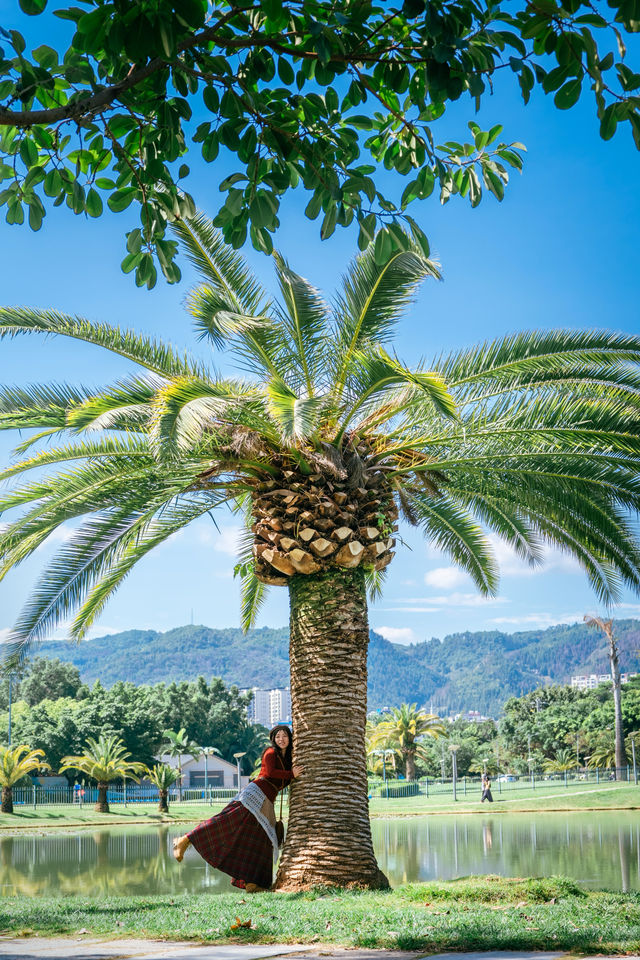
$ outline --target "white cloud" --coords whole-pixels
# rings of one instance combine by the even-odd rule
[[[200,543],[212,547],[215,551],[224,553],[234,557],[238,554],[239,539],[242,532],[243,528],[238,525],[223,527],[218,531],[210,528],[204,529],[198,531],[198,539]]]
[[[394,643],[407,644],[416,642],[418,638],[412,628],[401,628],[386,626],[374,627],[374,631],[390,642]]]
[[[65,524],[62,524],[54,529],[44,541],[38,546],[34,552],[36,553],[54,546],[68,541],[74,534],[74,528]]]
[[[454,592],[449,594],[422,597],[402,598],[397,598],[395,602],[406,604],[435,605],[439,607],[446,606],[457,606],[472,607],[506,603],[508,598],[502,597],[485,597],[477,593],[470,593]]]
[[[424,576],[424,581],[426,585],[437,589],[444,590],[450,589],[468,581],[468,575],[455,566],[447,566],[438,568],[428,571]]]
[[[583,612],[578,612],[559,614],[555,614],[543,612],[521,615],[515,615],[511,617],[498,617],[490,619],[488,622],[498,626],[503,625],[516,625],[547,628],[558,624],[571,624],[582,621],[583,617]]]
[[[624,602],[615,605],[613,613],[624,612],[629,614],[640,615],[640,604],[636,603]]]
[[[501,575],[506,576],[530,577],[547,573],[551,570],[567,572],[579,572],[581,568],[575,559],[559,550],[548,546],[543,547],[542,553],[543,557],[542,562],[533,567],[520,558],[516,552],[507,544],[495,535],[489,535],[489,540],[497,561]]]
[[[574,558],[555,548],[544,546],[542,550],[542,562],[532,567],[521,559],[515,551],[495,534],[489,534],[488,539],[496,560],[501,575],[507,577],[529,577],[545,574],[552,570],[570,573],[581,572],[581,568]],[[435,560],[443,560],[448,556],[432,544],[426,544],[426,550],[427,558]],[[436,582],[431,584],[427,579],[431,574],[439,575],[441,570],[443,578],[449,575],[443,571],[457,571],[457,567],[447,566],[425,573],[425,581],[428,585],[437,586]],[[458,571],[461,578],[465,576],[462,571]],[[444,582],[441,586],[446,589]]]
[[[438,607],[426,607],[422,606],[412,607],[392,607],[382,608],[379,612],[394,612],[423,614],[440,612]]]

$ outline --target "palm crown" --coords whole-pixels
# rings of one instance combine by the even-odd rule
[[[270,299],[238,253],[227,248],[206,217],[198,216],[177,226],[177,238],[202,278],[187,300],[198,335],[236,360],[242,375],[222,378],[203,363],[134,332],[46,310],[7,307],[0,310],[0,335],[55,334],[95,343],[140,365],[140,373],[101,389],[55,384],[4,388],[0,394],[0,427],[35,430],[2,478],[16,480],[33,469],[37,477],[3,494],[0,509],[27,508],[0,535],[3,573],[30,555],[61,523],[83,520],[44,573],[15,626],[9,656],[18,660],[31,643],[74,612],[70,634],[80,639],[138,560],[182,526],[225,504],[245,515],[247,531],[239,566],[243,580],[243,623],[249,625],[266,586],[338,569],[363,571],[375,590],[392,555],[398,511],[463,568],[485,595],[497,591],[498,573],[487,530],[506,540],[529,564],[539,563],[545,540],[577,558],[602,601],[615,600],[621,585],[640,586],[639,551],[632,523],[640,501],[638,407],[640,344],[639,338],[598,331],[525,332],[407,367],[390,350],[395,327],[423,279],[438,277],[438,269],[411,235],[402,235],[402,248],[380,264],[371,245],[352,262],[331,305],[280,256],[273,257],[280,296]],[[33,454],[30,446],[47,438],[55,443]]]
[[[102,736],[97,740],[89,738],[85,746],[85,752],[80,755],[71,755],[62,758],[60,769],[60,773],[72,769],[83,773],[95,780],[100,784],[105,784],[117,779],[131,779],[138,783],[141,775],[145,773],[147,769],[145,765],[139,762],[130,760],[131,755],[126,749],[122,740],[114,736]]]

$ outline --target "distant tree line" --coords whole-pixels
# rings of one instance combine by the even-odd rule
[[[411,756],[416,777],[451,777],[451,746],[456,748],[458,776],[476,775],[486,769],[493,774],[510,772],[523,775],[531,768],[537,772],[559,772],[586,766],[610,768],[615,765],[614,729],[614,707],[610,683],[604,683],[592,690],[584,691],[561,685],[541,687],[521,697],[512,697],[504,704],[502,717],[498,721],[470,722],[462,718],[444,725],[444,733],[432,736],[426,726],[422,736],[418,735],[418,748]],[[395,719],[397,729],[393,729],[394,716],[408,707],[405,703],[397,710],[369,716],[369,762],[371,773],[380,774],[382,768],[379,750],[384,746],[394,755],[387,758],[387,776],[407,775],[406,750],[406,734]],[[632,763],[632,741],[638,737],[638,760],[640,764],[640,677],[632,679],[622,687],[622,710],[625,739],[625,763]],[[429,718],[432,729],[436,729],[432,715],[423,715]]]
[[[188,739],[202,746],[214,746],[223,758],[232,762],[234,752],[246,751],[248,764],[252,765],[263,749],[265,732],[262,727],[248,725],[246,708],[251,696],[215,677],[208,681],[202,676],[189,682],[136,685],[130,682],[118,682],[107,689],[98,680],[91,686],[82,683],[77,666],[37,656],[13,682],[12,739],[13,744],[28,744],[31,749],[42,750],[52,768],[57,771],[64,756],[81,754],[88,739],[97,736],[114,737],[122,741],[135,760],[150,766],[158,750],[166,741],[165,731],[184,729]],[[7,677],[0,684],[0,742],[7,743],[9,687]]]

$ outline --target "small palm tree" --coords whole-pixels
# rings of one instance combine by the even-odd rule
[[[566,748],[561,748],[556,751],[555,757],[545,759],[542,765],[545,772],[549,773],[573,770],[579,767],[579,763],[575,751],[568,747]]]
[[[162,755],[168,755],[173,758],[177,758],[178,764],[177,770],[178,774],[177,778],[179,795],[179,800],[182,801],[182,759],[184,755],[190,756],[195,759],[203,754],[203,748],[199,745],[189,739],[186,733],[186,728],[181,728],[177,731],[167,730],[163,731],[163,735],[167,738],[167,742],[159,748]]]
[[[405,776],[407,780],[415,780],[416,776],[416,758],[428,759],[428,754],[420,740],[424,737],[437,738],[445,734],[444,724],[438,716],[417,709],[417,703],[409,704],[404,703],[398,708],[393,708],[388,717],[377,725],[372,735],[372,748],[393,749],[405,764]]]
[[[169,789],[180,779],[181,775],[180,771],[171,767],[167,764],[157,764],[148,769],[147,776],[151,783],[155,785],[159,791],[159,798],[158,811],[168,813],[169,809],[168,802]]]
[[[279,301],[267,294],[239,253],[230,250],[205,216],[176,224],[177,239],[202,279],[187,301],[198,334],[246,374],[222,379],[204,363],[136,332],[51,310],[0,307],[0,336],[33,335],[67,337],[94,344],[138,365],[135,374],[99,389],[58,383],[0,388],[0,428],[20,431],[19,458],[0,477],[19,481],[0,498],[0,510],[25,510],[0,532],[0,576],[29,556],[63,523],[79,522],[35,587],[4,649],[15,663],[59,623],[71,620],[70,634],[80,640],[139,560],[194,519],[228,505],[246,521],[237,570],[242,580],[242,624],[250,626],[270,584],[289,589],[291,689],[296,758],[306,771],[292,789],[290,824],[276,882],[280,890],[315,884],[385,886],[375,858],[369,826],[364,735],[367,697],[368,597],[377,594],[394,553],[398,512],[472,578],[481,594],[494,595],[498,588],[498,569],[489,533],[501,539],[532,565],[540,563],[549,544],[580,562],[601,601],[609,603],[624,585],[640,591],[640,548],[633,520],[640,507],[640,338],[598,330],[547,330],[516,333],[407,367],[393,352],[393,333],[422,282],[440,275],[417,235],[399,233],[393,254],[374,242],[350,264],[331,304],[279,255],[274,255]],[[339,739],[342,748],[328,759],[326,745]],[[52,438],[56,444],[33,451],[29,445]],[[428,344],[428,317],[422,317],[425,348]]]
[[[50,769],[49,764],[44,761],[44,752],[40,750],[32,750],[28,745],[21,745],[13,748],[0,746],[0,787],[2,787],[0,812],[13,814],[13,786],[25,776],[37,769]]]
[[[60,773],[70,769],[78,770],[97,782],[98,796],[94,809],[98,812],[109,813],[107,794],[108,784],[117,779],[130,779],[138,783],[141,776],[147,769],[145,764],[129,760],[131,755],[126,749],[123,741],[115,736],[102,736],[97,740],[90,738],[86,742],[84,754],[62,757]]]

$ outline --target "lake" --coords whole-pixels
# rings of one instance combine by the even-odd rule
[[[414,817],[372,820],[372,831],[378,863],[393,885],[414,881],[445,880],[470,874],[495,874],[507,876],[566,875],[594,888],[629,891],[640,889],[640,816],[634,812],[606,812]],[[0,896],[147,895],[208,892],[215,895],[232,889],[227,877],[206,865],[193,850],[189,850],[181,867],[171,858],[171,840],[181,832],[180,826],[163,827],[115,827],[77,831],[0,837]]]

